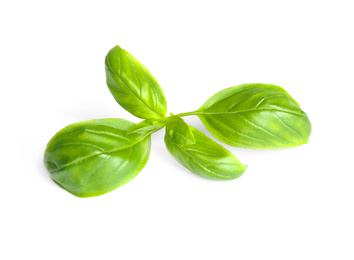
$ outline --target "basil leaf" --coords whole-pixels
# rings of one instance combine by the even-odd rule
[[[129,135],[135,133],[146,133],[151,134],[157,131],[165,126],[165,121],[153,119],[147,119],[133,126],[127,130],[127,135]]]
[[[233,154],[226,149],[209,138],[203,133],[193,127],[189,126],[195,138],[195,144],[187,145],[179,145],[172,140],[170,135],[166,133],[165,138],[165,143],[167,148],[174,158],[191,171],[203,177],[210,179],[217,179],[226,180],[238,178],[243,174],[247,167],[242,164]]]
[[[263,149],[292,147],[307,143],[311,132],[311,125],[307,116],[300,108],[299,104],[282,88],[278,86],[265,84],[255,83],[257,84],[246,84],[233,87],[220,91],[208,100],[195,114],[197,114],[209,132],[217,139],[229,145],[247,148]]]
[[[52,179],[61,187],[74,195],[81,197],[86,197],[97,196],[111,191],[123,185],[131,180],[142,170],[148,159],[150,151],[150,136],[137,134],[126,136],[126,131],[134,124],[126,120],[120,119],[101,119],[80,122],[68,126],[59,131],[49,142],[45,152],[44,161]]]
[[[110,50],[105,59],[106,71],[106,81],[110,91],[117,102],[126,110],[137,117],[145,119],[150,118],[160,118],[165,116],[167,109],[167,105],[164,94],[158,83],[148,70],[129,53],[118,46],[116,46]]]
[[[166,127],[166,134],[171,142],[176,144],[183,145],[188,145],[193,144],[195,143],[195,139],[193,134],[191,130],[188,125],[187,125],[183,119],[177,116],[172,116],[168,119]]]

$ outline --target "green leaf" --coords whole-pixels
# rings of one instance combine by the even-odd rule
[[[195,114],[198,115],[209,132],[217,139],[229,145],[247,148],[264,149],[294,147],[308,142],[311,131],[311,125],[307,116],[300,108],[299,104],[282,88],[278,86],[265,84],[255,83],[257,84],[245,84],[233,87],[220,91],[208,100]]]
[[[195,138],[195,143],[190,145],[180,145],[175,143],[167,133],[165,136],[165,143],[167,148],[174,158],[191,171],[203,177],[210,179],[228,180],[238,178],[243,174],[247,167],[242,164],[233,154],[226,149],[209,138],[203,133],[193,127],[189,126]]]
[[[134,125],[130,128],[127,131],[127,135],[129,135],[135,133],[146,133],[151,134],[155,132],[164,127],[166,123],[165,122],[164,120],[148,119],[144,120],[139,123]]]
[[[68,126],[59,131],[49,142],[46,149],[44,159],[44,163],[50,174],[50,177],[61,187],[74,195],[81,197],[86,197],[97,196],[111,191],[123,185],[131,180],[142,170],[148,159],[150,151],[150,135],[133,134],[126,137],[126,130],[135,125],[127,120],[119,119],[101,119],[80,122]]]
[[[106,81],[110,91],[115,99],[121,106],[132,114],[142,119],[155,118],[160,118],[165,116],[167,109],[167,105],[164,94],[158,83],[148,70],[130,54],[118,46],[116,46],[110,50],[105,59],[106,71]]]
[[[183,145],[188,145],[193,144],[195,143],[195,139],[193,134],[191,130],[188,125],[187,125],[183,119],[177,116],[171,116],[167,121],[166,130],[166,134],[171,142],[176,144]]]

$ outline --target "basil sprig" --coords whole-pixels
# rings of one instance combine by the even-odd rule
[[[163,91],[151,73],[129,53],[117,46],[110,50],[105,59],[107,85],[116,101],[130,113],[144,120],[137,124],[118,118],[83,121],[68,126],[59,131],[48,143],[44,157],[44,162],[52,179],[62,188],[79,197],[98,196],[116,189],[133,179],[144,167],[149,157],[151,134],[166,126],[165,141],[167,149],[177,161],[196,174],[209,179],[228,180],[240,177],[247,168],[228,150],[185,122],[181,117],[194,115],[199,117],[207,129],[215,138],[224,143],[233,146],[256,149],[275,149],[292,147],[307,143],[311,132],[311,125],[307,116],[301,109],[298,103],[282,88],[278,86],[258,83],[241,85],[225,89],[214,95],[197,110],[166,117],[167,105]]]

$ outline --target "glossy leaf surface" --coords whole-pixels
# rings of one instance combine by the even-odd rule
[[[126,130],[135,125],[127,120],[119,119],[101,119],[80,122],[67,126],[57,133],[48,143],[45,153],[44,161],[52,179],[60,186],[71,193],[79,197],[86,197],[97,196],[111,191],[123,185],[132,179],[139,173],[146,163],[148,159],[150,151],[150,135],[133,134],[126,137]]]
[[[116,46],[110,50],[105,59],[106,71],[106,82],[114,98],[121,106],[132,114],[143,119],[164,117],[167,109],[167,105],[164,94],[158,83],[148,70],[129,53],[118,46]]]
[[[171,142],[174,143],[181,145],[188,145],[193,144],[195,143],[195,139],[191,129],[190,128],[185,122],[183,119],[177,116],[172,116],[168,119],[166,127],[166,134]]]
[[[151,119],[147,119],[143,121],[142,121],[139,123],[134,125],[130,128],[127,131],[127,135],[133,134],[134,133],[147,134],[151,134],[157,131],[165,126],[165,121],[163,120]]]
[[[166,134],[165,137],[165,143],[167,148],[174,158],[191,171],[203,177],[210,179],[228,180],[238,178],[243,174],[247,167],[242,164],[233,154],[226,149],[209,138],[203,133],[193,127],[189,126],[195,138],[195,144],[187,145],[180,145],[175,142],[170,135]]]
[[[219,140],[229,145],[247,148],[264,149],[292,147],[307,143],[311,132],[311,125],[307,116],[301,109],[299,105],[283,88],[273,85],[256,83],[254,84],[245,84],[233,87],[220,91],[208,100],[196,113],[211,134]]]

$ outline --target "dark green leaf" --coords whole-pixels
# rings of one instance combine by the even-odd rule
[[[173,155],[175,159],[191,171],[205,178],[227,180],[238,178],[243,174],[247,167],[242,164],[233,154],[226,149],[209,138],[203,133],[193,127],[189,126],[195,138],[195,144],[187,145],[180,145],[173,142],[167,133],[165,136],[165,143],[168,150]]]
[[[220,91],[208,100],[196,113],[211,134],[219,140],[229,145],[247,148],[263,149],[292,147],[307,143],[311,132],[311,124],[306,114],[301,110],[299,105],[285,90],[278,86],[265,84],[255,83],[257,84],[246,84],[233,87]]]
[[[146,163],[148,159],[150,151],[150,135],[133,134],[126,137],[126,130],[135,125],[128,121],[121,119],[101,119],[85,121],[70,125],[58,132],[49,142],[45,152],[44,161],[52,179],[60,186],[71,193],[79,197],[86,197],[97,196],[111,191],[123,185],[131,180],[139,173]]]
[[[193,134],[191,130],[187,124],[185,123],[183,119],[177,116],[171,116],[167,121],[166,130],[166,134],[171,142],[174,143],[181,145],[188,145],[193,144],[195,143],[195,139]]]
[[[148,70],[129,53],[118,46],[116,46],[110,50],[105,59],[106,71],[106,82],[114,98],[121,106],[132,114],[140,118],[146,119],[149,118],[160,118],[165,116],[167,108],[167,105],[164,94],[158,83]]]

